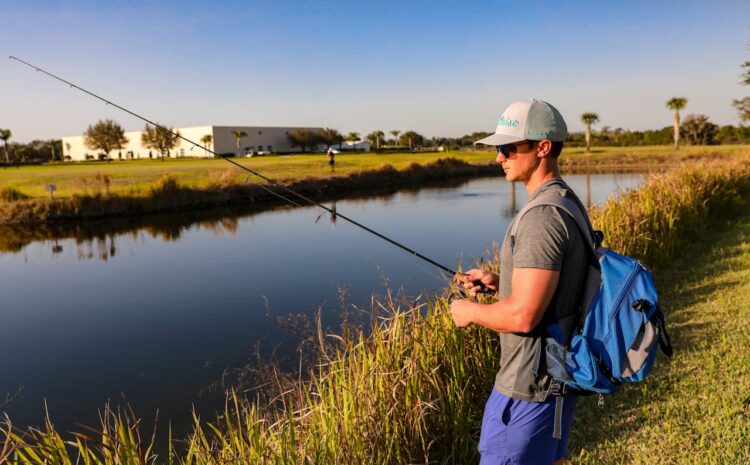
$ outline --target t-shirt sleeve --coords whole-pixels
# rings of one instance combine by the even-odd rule
[[[512,258],[513,268],[535,268],[559,271],[569,244],[568,232],[563,220],[556,208],[549,206],[539,206],[530,210],[522,217],[516,232]]]

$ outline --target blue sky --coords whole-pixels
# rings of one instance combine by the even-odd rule
[[[365,134],[373,130],[413,129],[427,136],[458,136],[478,130],[493,130],[498,116],[510,102],[533,97],[550,101],[562,111],[571,130],[581,130],[580,113],[598,112],[602,126],[642,129],[668,126],[673,118],[663,103],[674,95],[689,98],[685,113],[703,113],[719,124],[738,124],[730,99],[748,96],[750,89],[739,86],[740,64],[750,59],[750,2],[540,2],[426,2],[326,2],[255,1],[241,2],[109,2],[103,1],[49,2],[0,0],[0,127],[11,129],[17,142],[79,134],[99,118],[113,118],[129,131],[143,128],[141,122],[7,59],[8,54],[29,61],[155,120],[173,126],[204,125],[324,126]]]

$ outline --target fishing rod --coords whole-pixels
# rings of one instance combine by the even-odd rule
[[[157,128],[170,133],[178,138],[206,151],[250,173],[312,205],[316,206],[376,236],[425,261],[438,268],[452,277],[456,276],[457,272],[382,234],[316,201],[305,196],[262,174],[211,150],[183,136],[177,131],[172,130],[96,94],[45,70],[25,61],[10,55],[9,59],[14,60],[48,76],[66,84],[103,102],[129,114]],[[300,207],[300,204],[259,183],[253,183],[279,198]]]

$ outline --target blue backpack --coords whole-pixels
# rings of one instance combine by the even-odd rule
[[[583,394],[598,393],[602,402],[601,394],[615,392],[624,383],[641,381],[651,372],[659,346],[668,357],[672,355],[672,347],[665,325],[664,317],[658,306],[658,297],[652,275],[638,260],[624,256],[601,246],[603,232],[594,231],[581,205],[571,198],[554,192],[545,194],[530,202],[519,212],[510,228],[511,240],[513,245],[520,218],[529,210],[537,206],[546,205],[557,207],[572,217],[589,245],[590,259],[579,312],[573,315],[573,322],[566,324],[552,323],[543,328],[544,359],[547,373],[553,380],[549,393],[557,396],[557,410],[562,411],[562,394],[571,391]],[[556,417],[555,434],[559,434],[559,419]]]

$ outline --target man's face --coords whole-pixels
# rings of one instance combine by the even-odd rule
[[[496,147],[499,151],[496,160],[502,166],[505,173],[506,181],[510,182],[515,181],[524,182],[528,180],[533,172],[539,164],[539,160],[537,156],[538,144],[534,141],[523,141]]]

